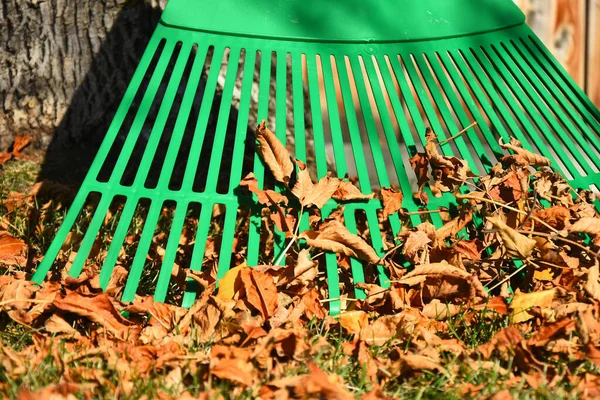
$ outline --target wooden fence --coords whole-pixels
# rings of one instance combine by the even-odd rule
[[[527,22],[579,85],[588,95],[596,105],[600,108],[600,0],[514,0],[527,17]]]

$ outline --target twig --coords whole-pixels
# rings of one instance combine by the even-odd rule
[[[455,139],[461,135],[469,129],[477,125],[477,120],[470,125],[466,127],[456,134],[450,137],[439,142],[439,145],[441,145],[445,143]]]
[[[34,299],[9,299],[11,300],[7,300],[0,302],[0,307],[13,303],[23,302],[38,303],[42,303],[40,304],[47,303],[52,303],[53,301],[54,300]]]
[[[403,214],[408,215],[419,215],[426,214],[441,213],[442,211],[438,209],[434,210],[426,210],[411,212],[406,212]]]
[[[458,199],[469,199],[478,201],[482,201],[496,205],[524,215],[530,215],[526,212],[494,200],[470,195],[464,195],[456,192],[455,197]],[[557,234],[560,234],[560,232],[550,225],[545,222],[539,218],[532,215],[531,214],[530,218],[537,222],[538,222]],[[524,232],[529,233],[529,230]]]
[[[296,236],[294,235],[291,239],[288,244],[284,250],[277,259],[274,263],[274,265],[278,265],[285,256],[287,252],[291,247],[296,240]]]
[[[523,269],[529,264],[525,263],[524,264],[524,265],[520,267],[507,277],[492,287],[488,289],[488,291],[492,291],[493,290],[512,278],[515,275]]]

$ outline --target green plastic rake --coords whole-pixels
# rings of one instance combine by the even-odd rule
[[[442,139],[477,120],[478,126],[460,137],[441,146],[443,153],[466,159],[475,174],[485,173],[503,154],[497,140],[517,137],[526,148],[548,157],[578,189],[600,184],[600,114],[525,23],[525,17],[510,0],[331,0],[170,0],[143,56],[100,149],[62,225],[32,279],[37,282],[44,281],[91,193],[100,195],[68,274],[76,277],[81,273],[112,202],[117,198],[125,201],[101,270],[100,283],[106,288],[138,205],[144,203],[148,212],[121,300],[133,300],[164,203],[176,204],[160,271],[156,279],[155,301],[165,301],[187,211],[194,204],[201,206],[190,268],[198,271],[202,265],[214,204],[225,208],[218,252],[218,278],[222,277],[232,263],[232,247],[236,234],[236,215],[245,202],[236,192],[243,174],[252,171],[262,183],[266,175],[262,162],[252,151],[253,165],[243,164],[254,142],[251,132],[255,121],[270,119],[270,127],[301,161],[314,149],[314,160],[307,160],[321,178],[332,166],[339,177],[356,174],[361,191],[368,194],[376,187],[398,184],[405,193],[414,192],[414,175],[407,160],[423,147],[426,125]],[[356,233],[356,214],[365,214],[372,245],[381,256],[384,252],[377,216],[380,201],[349,203],[345,209],[346,226]],[[246,258],[249,266],[259,263],[261,218],[256,212],[251,218]],[[331,300],[341,297],[335,254],[326,254],[326,270]],[[352,259],[353,283],[364,281],[363,264]],[[431,196],[430,208],[452,205],[452,195],[437,199]],[[189,284],[182,305],[189,308],[197,294]],[[394,236],[400,229],[400,219],[392,214],[389,222]],[[407,194],[404,205],[411,212],[419,209]],[[275,251],[280,253],[286,244],[278,232]],[[177,166],[183,166],[180,183],[172,184]],[[340,312],[339,300],[329,302],[331,313]],[[159,170],[155,184],[147,184],[153,169]],[[114,165],[105,178],[100,177],[111,159]],[[380,269],[379,284],[387,286],[385,271]],[[421,223],[419,215],[413,215],[413,223]],[[443,222],[432,213],[435,225]],[[329,203],[324,216],[335,206]],[[358,289],[354,296],[365,297]]]

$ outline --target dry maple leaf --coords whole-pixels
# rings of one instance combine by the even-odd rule
[[[266,273],[259,272],[249,267],[245,267],[240,270],[240,278],[245,292],[243,298],[246,301],[261,313],[265,322],[276,311],[278,302],[277,290],[272,276]]]
[[[294,170],[294,165],[291,160],[289,153],[285,147],[277,137],[266,126],[266,122],[264,119],[255,131],[255,136],[259,144],[257,151],[267,166],[268,166],[276,180],[287,185]]]
[[[332,196],[336,200],[340,201],[363,200],[368,200],[374,197],[373,193],[368,194],[364,194],[355,186],[351,182],[347,181],[341,181]]]
[[[487,217],[487,220],[496,228],[504,246],[509,255],[518,258],[525,259],[531,256],[532,252],[536,245],[536,241],[518,232],[504,223],[499,217]]]
[[[380,262],[380,258],[372,247],[366,243],[363,239],[356,235],[349,232],[343,224],[335,220],[331,220],[323,224],[318,231],[305,231],[300,234],[300,238],[305,239],[308,245],[337,253],[342,253],[348,256],[353,257],[376,264]]]
[[[391,188],[381,187],[381,193],[383,205],[383,214],[384,218],[388,218],[392,214],[402,209],[402,204],[403,196],[402,192],[397,192]]]
[[[512,138],[508,144],[504,144],[501,137],[499,140],[499,145],[504,149],[510,149],[517,155],[526,161],[530,166],[536,167],[549,166],[551,163],[549,159],[545,157],[531,152],[523,148],[521,142],[514,138]]]
[[[338,188],[341,182],[338,178],[332,177],[330,173],[320,179],[318,183],[314,184],[311,179],[308,170],[305,166],[300,165],[299,168],[298,179],[291,191],[299,200],[301,205],[305,207],[313,205],[320,209],[329,201]]]
[[[282,204],[287,205],[288,201],[287,197],[279,193],[272,190],[264,190],[260,189],[258,185],[258,181],[251,171],[246,177],[244,177],[240,183],[240,186],[247,187],[252,193],[256,194],[259,202],[264,205],[273,205]]]

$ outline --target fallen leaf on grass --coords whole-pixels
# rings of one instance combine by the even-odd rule
[[[300,234],[300,238],[304,238],[309,246],[314,246],[319,248],[337,253],[342,253],[348,256],[353,257],[376,264],[380,261],[380,258],[372,247],[367,244],[362,238],[349,232],[343,224],[335,220],[331,220],[323,224],[318,231],[305,231]]]
[[[352,334],[359,333],[361,329],[368,325],[368,316],[365,311],[357,310],[352,311],[347,311],[340,314],[338,320],[340,324],[347,332]]]
[[[354,396],[343,388],[343,380],[336,375],[328,375],[312,362],[308,364],[309,374],[300,387],[297,387],[296,392],[301,398],[317,398],[341,400],[353,400]]]
[[[269,130],[266,126],[266,122],[264,119],[255,131],[255,136],[259,144],[257,151],[265,163],[269,168],[273,174],[274,178],[278,181],[283,183],[288,184],[295,165],[291,161],[289,153],[285,147],[272,131]]]
[[[7,261],[11,261],[17,258],[22,258],[21,255],[23,251],[27,246],[22,240],[13,237],[7,232],[0,232],[0,262]]]
[[[14,142],[12,154],[16,157],[22,157],[24,156],[20,153],[26,147],[32,142],[33,138],[32,136],[20,135],[22,136],[16,136]]]
[[[84,296],[76,292],[72,292],[67,294],[64,298],[56,300],[53,304],[56,308],[62,311],[72,313],[88,319],[99,324],[108,332],[120,339],[125,340],[129,339],[134,336],[138,330],[136,324],[127,320],[116,310],[109,297],[104,293],[92,297]]]
[[[524,322],[534,317],[526,311],[534,307],[546,308],[551,305],[557,289],[553,289],[529,293],[517,292],[509,306],[512,311],[512,318],[514,323]]]

